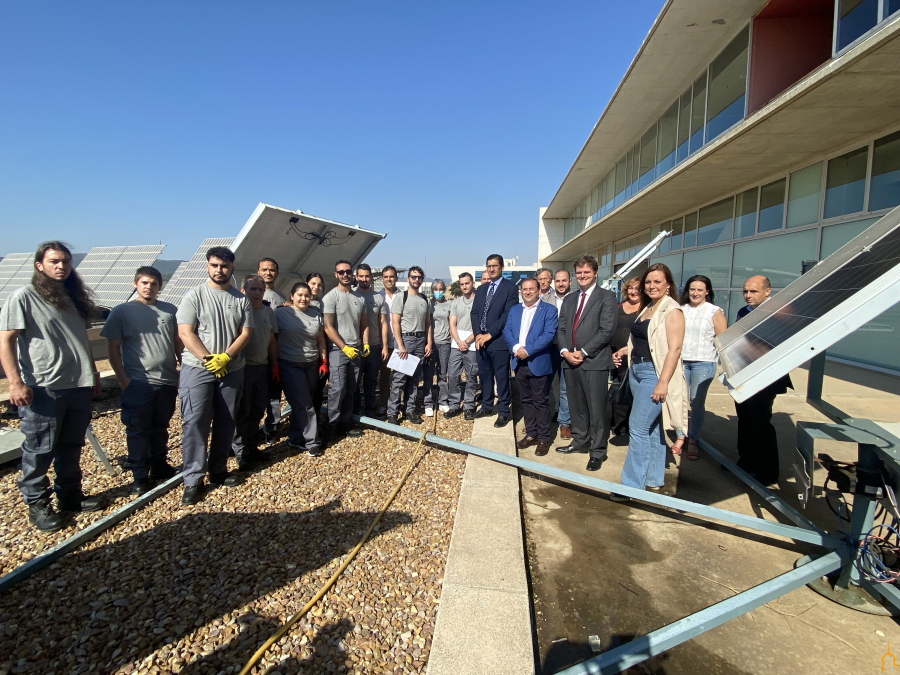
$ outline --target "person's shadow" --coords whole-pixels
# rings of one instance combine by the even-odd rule
[[[0,596],[0,654],[31,672],[84,672],[93,664],[93,673],[139,672],[129,664],[142,664],[154,654],[154,663],[184,673],[217,673],[231,666],[235,674],[281,624],[283,618],[300,609],[331,574],[323,574],[299,584],[300,577],[324,567],[354,547],[375,516],[371,513],[343,510],[338,499],[308,511],[273,513],[192,513],[112,543],[69,555]],[[313,666],[323,672],[343,666],[347,657],[339,643],[355,626],[348,620],[325,621],[308,614],[279,644],[281,665],[275,669],[284,674]],[[413,520],[408,513],[387,512],[372,537]],[[313,655],[303,661],[297,661],[303,636]],[[271,596],[266,604],[247,607],[264,596]],[[311,622],[313,634],[300,629]],[[48,631],[48,622],[57,627]],[[119,528],[130,526],[127,520]]]

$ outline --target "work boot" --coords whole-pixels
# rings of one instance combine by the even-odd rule
[[[59,510],[62,512],[95,512],[101,510],[104,504],[102,498],[97,496],[91,497],[85,496],[82,494],[71,496],[57,496]]]
[[[220,474],[209,474],[209,484],[216,487],[220,486],[231,487],[241,485],[244,479],[235,474],[226,471]]]
[[[177,468],[173,467],[166,462],[156,465],[151,465],[149,473],[149,477],[151,481],[160,482],[168,480],[172,478],[181,471]]]
[[[391,424],[399,425],[400,423],[398,415],[392,415],[387,418],[387,422]]]
[[[343,424],[340,431],[341,435],[353,438],[357,438],[363,435],[363,431],[353,424]]]
[[[64,521],[63,517],[54,511],[49,499],[44,498],[33,504],[28,505],[28,522],[41,532],[54,532],[64,528]]]
[[[194,505],[200,502],[202,498],[204,490],[204,484],[200,483],[193,486],[185,486],[181,502],[184,505]]]
[[[128,492],[129,494],[139,496],[145,494],[153,489],[153,485],[149,478],[142,479],[135,479],[129,488]]]

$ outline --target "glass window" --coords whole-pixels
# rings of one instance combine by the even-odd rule
[[[692,247],[697,245],[697,231],[698,213],[696,212],[684,216],[684,237],[683,244],[685,248]]]
[[[845,338],[828,348],[828,354],[876,366],[900,370],[900,351],[896,347],[900,338],[900,307],[894,306],[873,320],[865,324]]]
[[[782,179],[761,187],[760,195],[760,206],[758,224],[758,233],[782,229],[783,220],[786,179]]]
[[[677,161],[680,162],[687,158],[689,145],[691,113],[691,90],[690,88],[680,96],[680,108],[677,143]]]
[[[693,84],[691,124],[690,153],[692,154],[702,147],[704,141],[703,136],[706,105],[706,71]]]
[[[651,230],[651,239],[657,235],[662,231],[671,231],[671,221],[667,221],[656,227]],[[663,239],[657,251],[660,254],[665,254],[672,250],[671,247],[671,236],[670,236]]]
[[[744,116],[747,68],[749,26],[737,36],[732,41],[709,66],[709,91],[706,142],[710,141],[742,120]]]
[[[603,183],[603,193],[602,197],[603,201],[603,211],[604,215],[612,211],[614,207],[615,197],[615,188],[616,172],[614,168],[607,176]]]
[[[681,288],[680,288],[682,272],[682,253],[677,253],[659,257],[651,257],[648,264],[652,265],[658,263],[664,264],[670,269],[674,281],[680,293]]]
[[[641,139],[640,170],[640,180],[639,189],[643,189],[654,180],[657,129],[655,123],[644,135]]]
[[[786,224],[788,228],[806,225],[818,222],[821,196],[821,189],[823,162],[818,163],[790,174],[788,208]]]
[[[878,0],[839,0],[839,10],[837,34],[837,51],[841,50],[874,27],[878,20]]]
[[[874,142],[872,178],[870,184],[869,207],[870,211],[900,206],[900,131]],[[900,6],[900,0],[896,1]]]
[[[824,215],[825,219],[862,211],[864,199],[868,154],[868,147],[866,146],[832,159],[828,161]]]
[[[742,289],[745,279],[758,274],[763,274],[769,278],[773,288],[783,288],[801,276],[801,261],[816,258],[817,229],[812,229],[778,236],[761,238],[735,244],[731,286]]]
[[[625,170],[626,174],[625,179],[625,198],[626,200],[631,197],[632,193],[632,150],[628,150],[625,159]]]
[[[696,275],[703,275],[709,277],[714,290],[728,288],[731,277],[730,271],[731,259],[731,245],[724,245],[711,248],[688,251],[684,253],[682,272],[682,284],[686,284],[689,278]]]
[[[615,183],[615,198],[614,205],[618,206],[623,203],[626,197],[625,193],[625,189],[627,182],[627,172],[626,170],[627,156],[621,159],[616,165],[615,174],[616,174]]]
[[[736,196],[735,221],[735,238],[742,238],[755,235],[756,230],[756,217],[758,202],[758,188],[752,188]]]
[[[641,146],[640,141],[637,142],[632,151],[632,179],[631,187],[632,189],[631,194],[634,195],[639,191],[639,174],[640,152]]]
[[[610,264],[612,259],[612,245],[608,244],[600,248],[600,265],[607,268]]]
[[[900,0],[886,0],[884,14],[885,18],[899,11],[900,11]]]
[[[617,263],[629,261],[630,257],[629,255],[630,247],[629,240],[625,240],[615,243],[614,247],[615,249],[614,261]]]
[[[676,165],[676,141],[678,122],[678,103],[677,101],[663,114],[658,123],[658,142],[656,176],[660,176]]]
[[[728,325],[730,326],[737,322],[737,312],[747,304],[744,300],[742,291],[733,291],[728,294],[729,306],[727,312]]]
[[[671,230],[672,234],[669,238],[670,242],[669,250],[674,251],[683,248],[683,218],[678,218],[671,221]]]
[[[733,232],[734,198],[729,198],[702,208],[699,212],[699,225],[696,245],[701,246],[731,240]]]
[[[847,243],[877,222],[881,217],[875,217],[847,223],[842,223],[825,227],[822,230],[821,242],[819,259],[823,260],[835,252]]]

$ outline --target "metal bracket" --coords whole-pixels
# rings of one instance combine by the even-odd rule
[[[116,477],[120,473],[119,469],[112,464],[94,433],[91,424],[86,428],[85,436],[90,443],[97,458],[106,469],[110,476]]]

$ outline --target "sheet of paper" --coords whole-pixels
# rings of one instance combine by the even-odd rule
[[[473,334],[473,332],[464,330],[457,329],[457,333],[461,340],[464,341]],[[456,342],[451,340],[451,345],[453,349],[459,350],[458,344]],[[469,351],[475,350],[474,343],[469,345]]]
[[[402,373],[405,375],[410,376],[414,375],[416,369],[421,359],[409,353],[406,359],[400,359],[396,349],[392,354],[387,364],[388,368]]]

